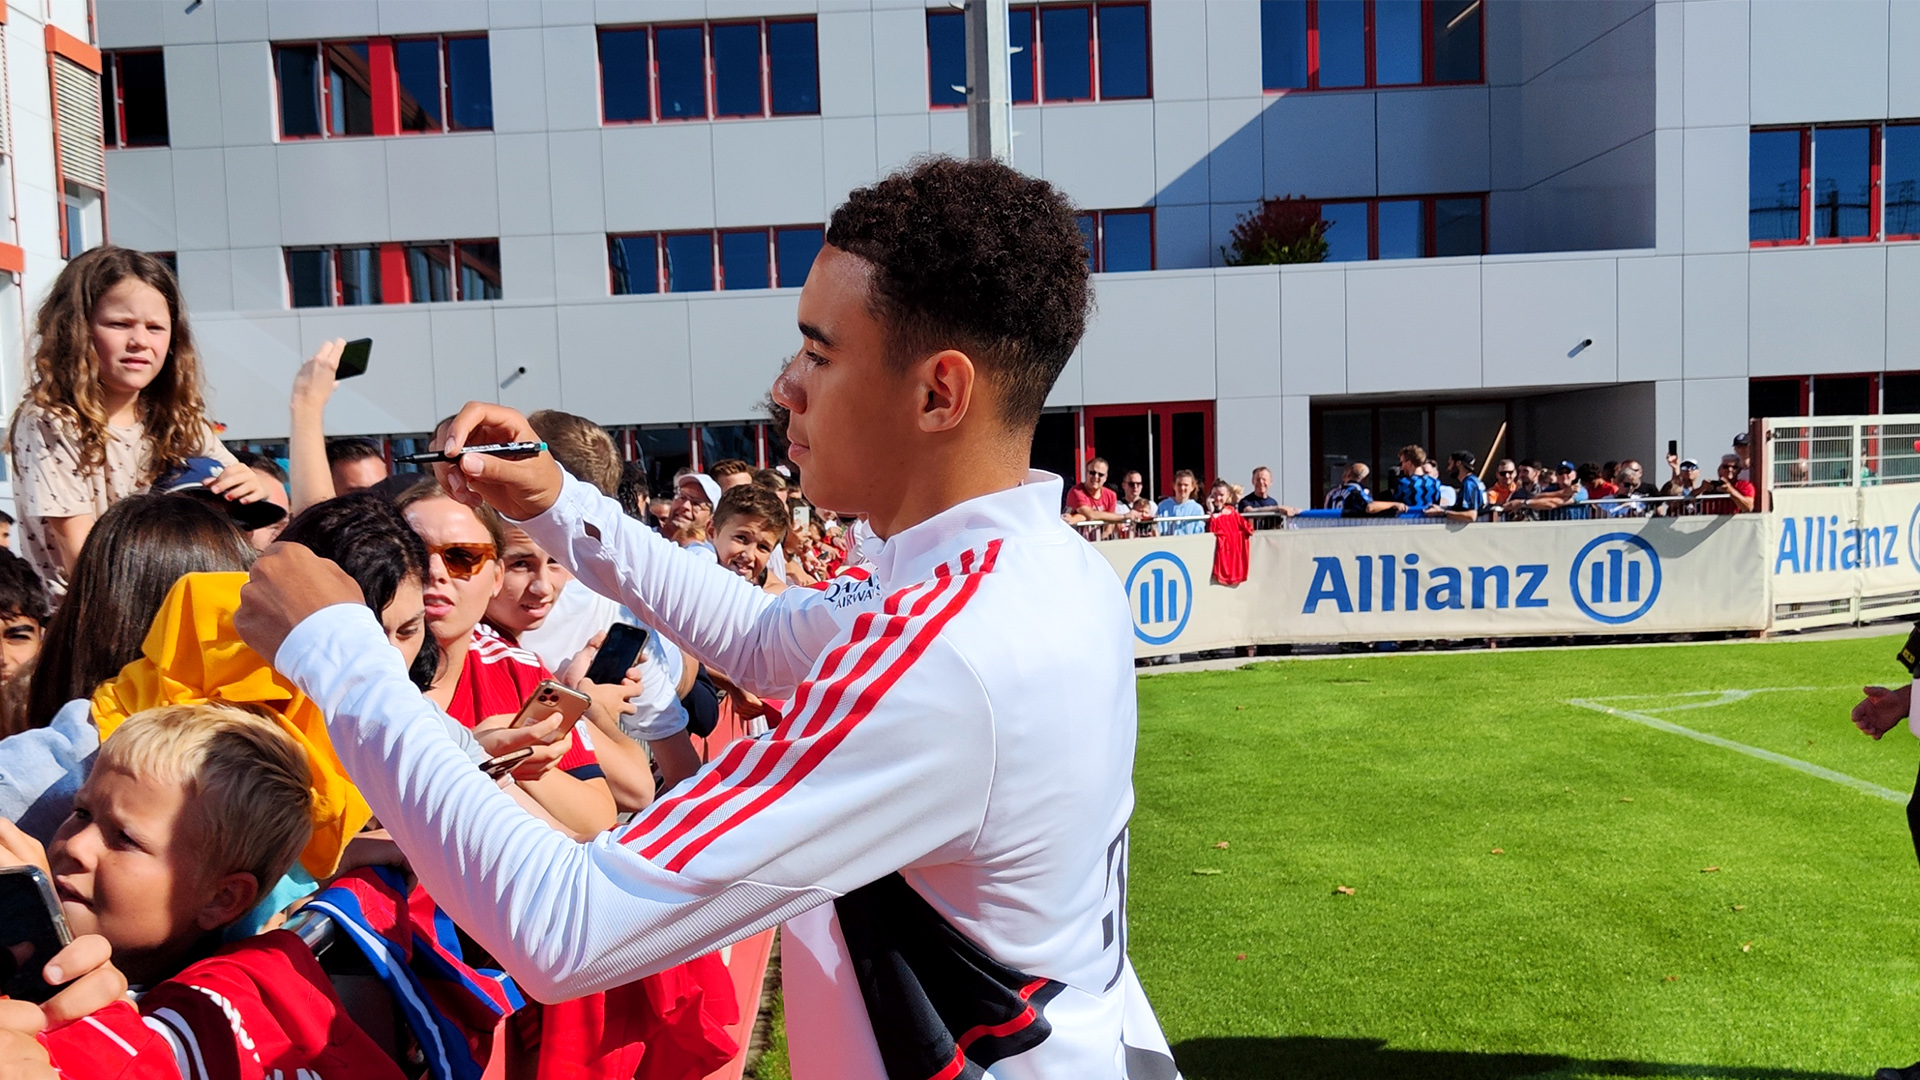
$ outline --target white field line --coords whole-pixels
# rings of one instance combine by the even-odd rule
[[[1907,803],[1909,795],[1805,761],[1682,726],[1660,718],[1650,713],[1709,707],[1742,701],[1758,693],[1825,690],[1838,688],[1793,687],[1774,687],[1749,690],[1706,691],[1665,695],[1666,698],[1711,697],[1707,700],[1638,711],[1612,707],[1604,702],[1627,700],[1659,700],[1657,695],[1624,695],[1602,698],[1576,698],[1567,700],[1567,704],[1625,719],[1653,728],[1740,753],[1855,789],[1863,793],[1895,803]]]

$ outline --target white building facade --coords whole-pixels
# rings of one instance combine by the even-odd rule
[[[103,235],[102,205],[105,183],[102,152],[101,53],[94,47],[92,14],[85,0],[18,0],[0,4],[0,400],[10,407],[18,399],[30,361],[24,346],[35,308],[63,267],[68,254],[99,244]],[[0,478],[11,466],[0,464]],[[0,482],[0,495],[10,489]]]
[[[1013,163],[1058,185],[1090,214],[1100,311],[1052,397],[1035,461],[1061,471],[1093,452],[1165,489],[1176,467],[1243,480],[1255,465],[1272,466],[1283,502],[1310,503],[1348,459],[1384,464],[1404,442],[1484,454],[1504,424],[1501,454],[1581,461],[1640,457],[1654,473],[1670,439],[1688,456],[1718,455],[1754,413],[1920,411],[1920,236],[1916,196],[1920,66],[1920,0],[1051,0],[1014,7]],[[212,0],[198,4],[97,0],[97,34],[107,62],[164,63],[164,145],[108,134],[106,230],[114,243],[174,254],[228,438],[272,443],[286,435],[286,396],[299,361],[327,337],[374,338],[369,373],[344,385],[328,417],[333,433],[416,437],[470,398],[577,412],[609,425],[658,472],[719,457],[777,458],[758,403],[796,341],[794,288],[826,218],[847,193],[923,153],[967,151],[951,5],[902,0]],[[1273,195],[1313,198],[1333,225],[1330,262],[1286,267],[1223,266],[1234,222]]]

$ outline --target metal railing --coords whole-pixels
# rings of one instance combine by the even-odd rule
[[[1766,452],[1768,486],[1775,489],[1821,487],[1859,487],[1920,481],[1920,415],[1903,415],[1803,418],[1772,418],[1761,421]]]
[[[1713,493],[1699,493],[1689,496],[1647,496],[1588,500],[1554,508],[1520,508],[1515,512],[1497,504],[1479,512],[1478,522],[1600,520],[1624,517],[1720,515],[1742,512],[1729,495]],[[1342,528],[1399,525],[1444,525],[1457,520],[1446,513],[1409,512],[1396,514],[1349,515],[1339,510],[1303,510],[1289,516],[1269,509],[1240,512],[1241,516],[1256,522],[1256,528]],[[1198,516],[1156,516],[1148,520],[1124,523],[1074,522],[1074,527],[1083,537],[1095,541],[1175,535],[1203,535],[1213,514]],[[1273,525],[1261,526],[1262,519],[1278,519]],[[1152,525],[1154,532],[1139,531],[1143,525]],[[1179,533],[1161,525],[1180,527]]]

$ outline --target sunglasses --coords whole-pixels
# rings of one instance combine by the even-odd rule
[[[1496,475],[1509,476],[1516,475],[1516,470],[1508,469],[1498,470]]]
[[[454,579],[467,580],[473,578],[488,561],[496,558],[496,549],[491,543],[453,543],[453,544],[428,545],[429,556],[439,556],[449,576]]]

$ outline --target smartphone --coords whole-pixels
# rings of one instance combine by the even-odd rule
[[[495,782],[533,754],[533,747],[524,747],[518,750],[490,759],[478,766]]]
[[[585,693],[566,687],[554,680],[548,679],[539,683],[508,726],[516,728],[542,723],[556,714],[563,716],[567,727],[579,719],[592,702]]]
[[[547,450],[546,442],[510,442],[512,443],[476,445],[450,454],[443,451],[430,451],[397,457],[395,461],[419,465],[441,464],[456,461],[461,454],[475,453],[498,457],[509,460],[521,460],[535,456]]]
[[[1668,445],[1667,453],[1669,457],[1678,457],[1678,444],[1676,439],[1670,439]]]
[[[347,342],[340,357],[336,373],[336,379],[344,379],[360,376],[366,372],[372,343],[372,338],[363,338]]]
[[[617,622],[609,627],[604,641],[584,677],[600,685],[616,685],[624,679],[628,671],[636,664],[650,637],[649,630]]]
[[[72,940],[52,883],[38,867],[18,866],[0,869],[0,990],[5,996],[38,1003],[51,998],[58,988],[47,984],[41,974],[43,966]]]
[[[793,507],[791,511],[791,522],[793,526],[805,528],[809,523],[811,515],[809,507],[803,504]]]

